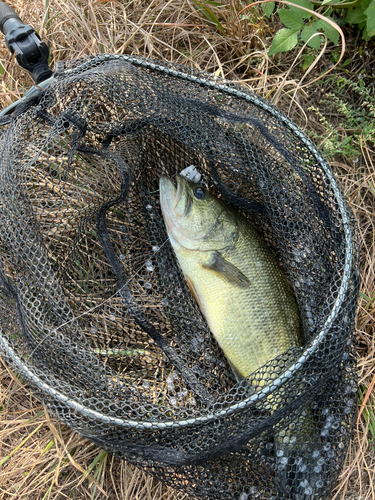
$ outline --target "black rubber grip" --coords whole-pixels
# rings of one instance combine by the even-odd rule
[[[20,21],[21,22],[20,18],[19,17],[12,7],[8,5],[4,2],[0,2],[0,29],[3,33],[3,27],[6,21],[10,19],[16,19]]]

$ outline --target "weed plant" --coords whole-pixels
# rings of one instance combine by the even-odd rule
[[[358,160],[361,153],[361,147],[365,142],[371,147],[375,147],[375,97],[372,95],[371,90],[342,76],[338,77],[334,76],[321,83],[330,84],[331,92],[326,93],[326,97],[318,102],[321,109],[329,109],[339,117],[336,120],[336,124],[332,125],[323,115],[319,108],[311,106],[307,110],[314,113],[326,129],[327,133],[326,138],[321,145],[322,149],[328,160],[332,160],[339,155],[343,155],[350,160]],[[319,134],[313,130],[307,132],[315,140],[319,140]],[[347,102],[348,91],[352,95],[353,105]]]

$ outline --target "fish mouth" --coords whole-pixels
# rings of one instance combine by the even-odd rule
[[[182,214],[179,213],[179,210],[177,210],[178,204],[184,191],[185,186],[183,181],[183,177],[179,175],[176,176],[177,182],[177,188],[173,202],[172,208],[174,212],[177,216]]]
[[[171,180],[165,174],[160,177],[159,183],[160,197],[161,207],[163,211],[169,211],[167,212],[173,211],[173,207],[175,204],[175,199],[177,190]]]
[[[186,228],[184,222],[185,217],[190,211],[192,203],[190,197],[186,191],[185,179],[178,175],[176,176],[177,188],[167,175],[161,175],[159,182],[160,205],[168,236],[173,246],[181,246],[190,249],[192,239],[190,234],[186,235]]]
[[[170,233],[174,224],[173,223],[175,216],[173,209],[174,204],[176,195],[176,188],[170,179],[166,175],[162,175],[159,180],[160,201],[160,205],[163,216],[166,226],[168,233]]]
[[[170,213],[170,215],[172,211],[175,216],[179,216],[184,215],[185,210],[180,210],[184,207],[179,207],[179,203],[183,194],[185,189],[185,185],[183,177],[179,175],[176,175],[177,189],[169,177],[162,175],[159,181],[161,207],[164,213]]]

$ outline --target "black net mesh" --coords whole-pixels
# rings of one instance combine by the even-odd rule
[[[356,407],[355,365],[352,338],[359,282],[358,249],[355,221],[327,164],[304,134],[273,106],[243,88],[198,71],[125,56],[106,55],[60,65],[51,86],[31,100],[19,105],[0,137],[1,353],[25,380],[52,414],[98,445],[143,468],[175,488],[204,499],[324,499],[331,493],[346,453]],[[250,375],[248,380],[237,383],[227,361],[211,333],[185,281],[167,236],[159,205],[159,178],[163,173],[171,177],[194,164],[210,190],[236,208],[258,228],[294,288],[303,322],[304,347],[289,350]]]

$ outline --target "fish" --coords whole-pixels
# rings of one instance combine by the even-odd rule
[[[259,233],[247,219],[222,199],[215,196],[202,185],[180,175],[176,175],[176,185],[164,174],[159,181],[161,210],[169,240],[185,278],[213,335],[229,362],[237,381],[245,379],[262,366],[289,349],[302,346],[302,324],[296,299],[291,286],[283,274],[274,256]],[[315,468],[321,449],[320,433],[314,422],[312,407],[309,403],[293,426],[280,433],[276,427],[273,438],[275,461],[275,486],[280,497],[296,500],[310,500],[317,491],[320,477]],[[270,413],[274,413],[279,406],[271,394],[266,400]],[[301,456],[311,460],[307,467],[304,463]]]
[[[202,185],[180,175],[176,175],[176,185],[164,174],[159,181],[161,210],[169,240],[188,285],[200,308],[214,337],[225,355],[238,382],[245,379],[262,366],[284,352],[294,347],[302,347],[302,324],[296,299],[291,286],[283,274],[274,256],[258,232],[247,219],[222,199],[215,196]],[[275,486],[279,496],[294,500],[310,500],[314,494],[319,492],[320,475],[316,468],[322,447],[319,432],[315,424],[312,406],[308,404],[294,425],[294,430],[288,429],[280,434],[276,427],[273,435],[275,463]],[[266,400],[270,413],[274,413],[279,406],[271,394]],[[310,461],[307,467],[301,457]]]
[[[201,184],[193,182],[182,175],[176,175],[176,186],[167,176],[162,175],[159,181],[161,210],[170,243],[190,289],[213,335],[227,359],[238,382],[280,354],[294,347],[300,347],[302,342],[302,330],[298,306],[291,286],[283,274],[274,256],[258,232],[245,217],[220,198],[215,196]]]

